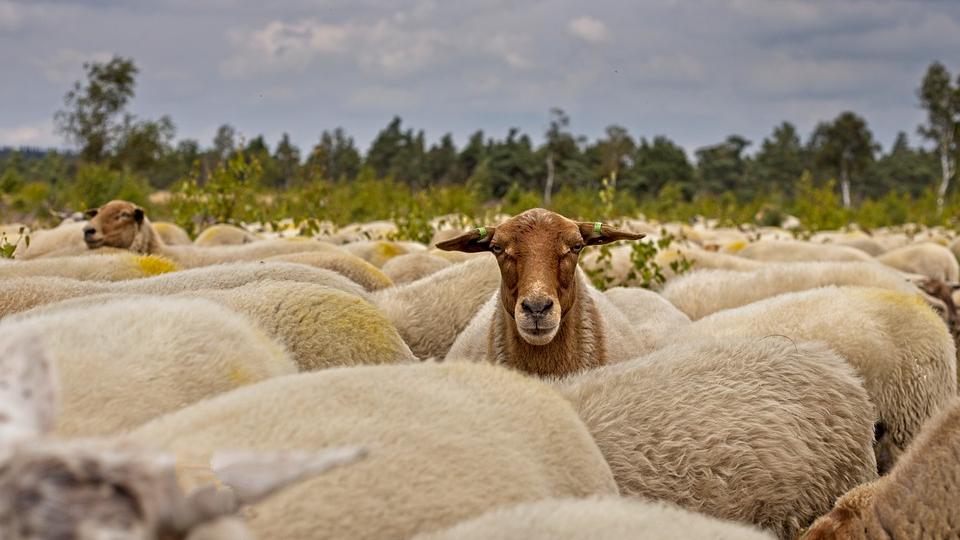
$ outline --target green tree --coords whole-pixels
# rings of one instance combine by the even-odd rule
[[[163,116],[157,121],[138,121],[131,115],[126,115],[123,124],[120,129],[112,161],[115,168],[126,168],[133,171],[148,172],[155,170],[158,166],[173,150],[173,141],[175,134],[175,126],[169,116]]]
[[[684,149],[674,143],[665,136],[655,136],[652,142],[642,138],[633,156],[633,165],[627,177],[629,184],[624,184],[638,196],[647,195],[656,195],[669,183],[675,185],[677,190],[689,199],[692,195],[695,170],[690,162]]]
[[[889,152],[881,156],[867,177],[867,195],[874,198],[880,198],[889,193],[908,194],[913,197],[918,197],[931,186],[935,185],[938,174],[938,164],[935,152],[928,152],[920,148],[911,148],[906,133],[899,132]]]
[[[616,189],[617,179],[629,183],[626,177],[632,163],[633,155],[636,150],[636,143],[625,128],[615,125],[606,127],[605,133],[606,137],[598,140],[585,150],[585,156],[592,170],[592,178],[598,180],[604,177],[612,178],[612,189]]]
[[[321,135],[319,143],[313,148],[307,162],[307,167],[313,175],[336,181],[355,178],[359,175],[362,161],[360,154],[356,147],[352,138],[346,135],[342,128],[338,127],[331,132],[325,130]]]
[[[453,140],[452,135],[448,133],[443,136],[438,144],[431,146],[425,157],[427,172],[431,184],[448,184],[461,183],[466,180],[466,176],[463,172],[458,157],[458,152]]]
[[[851,180],[860,178],[873,164],[878,147],[864,119],[852,112],[846,110],[831,122],[819,124],[813,134],[810,145],[814,158],[818,164],[839,175],[841,186],[841,194],[844,208],[851,208]]]
[[[223,161],[227,159],[231,153],[235,151],[237,147],[237,136],[236,131],[230,124],[223,124],[218,128],[213,141],[213,152],[217,161]]]
[[[73,87],[64,97],[65,108],[54,115],[58,131],[66,136],[68,140],[80,147],[80,157],[87,162],[99,162],[104,159],[121,132],[124,108],[134,95],[135,77],[138,71],[132,59],[116,56],[106,63],[92,62],[82,64],[86,77],[85,82],[76,81]]]
[[[937,191],[937,212],[942,213],[945,197],[951,181],[956,172],[956,166],[958,151],[958,139],[960,139],[960,76],[955,87],[951,84],[949,71],[940,63],[936,62],[929,66],[918,93],[922,107],[927,111],[927,123],[918,127],[919,134],[935,143],[940,158],[941,178]]]
[[[743,152],[752,143],[739,135],[731,135],[722,143],[696,150],[698,169],[700,180],[700,189],[705,193],[718,195],[726,192],[741,193],[745,192],[745,174],[747,167],[747,160]]]
[[[300,165],[300,151],[290,140],[288,133],[283,133],[281,139],[276,148],[273,158],[277,165],[281,175],[280,186],[287,188],[291,185]]]
[[[570,118],[561,108],[551,108],[550,113],[550,123],[545,135],[545,143],[542,149],[543,159],[546,169],[543,201],[545,206],[549,207],[553,191],[556,186],[568,186],[575,187],[578,179],[586,178],[589,174],[582,155],[581,147],[582,139],[574,136],[569,130]]]
[[[788,122],[783,122],[773,130],[772,134],[762,141],[760,148],[753,158],[749,172],[749,183],[755,193],[763,193],[778,192],[791,197],[794,184],[804,171],[806,158],[800,138],[794,125]]]

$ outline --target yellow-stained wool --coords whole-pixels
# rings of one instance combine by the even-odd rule
[[[179,268],[177,264],[163,257],[155,256],[143,256],[132,253],[113,253],[94,256],[87,255],[71,257],[41,258],[14,262],[0,266],[0,279],[43,276],[62,277],[83,280],[114,281],[143,278],[174,271]]]
[[[362,286],[367,291],[377,291],[394,285],[391,279],[378,268],[357,256],[339,250],[335,251],[315,251],[295,253],[274,256],[266,259],[268,261],[288,262],[302,264],[331,270],[341,274]]]
[[[86,281],[57,277],[27,277],[0,279],[0,286],[4,287],[5,294],[0,295],[0,317],[29,310],[47,304],[82,296],[112,293],[166,295],[201,289],[228,289],[265,280],[301,282],[327,286],[366,298],[366,292],[357,284],[336,272],[314,268],[299,264],[272,262],[268,263],[237,263],[211,266],[168,273],[159,276],[115,282]],[[133,254],[124,253],[123,257],[129,257]]]
[[[402,363],[416,361],[415,357],[389,320],[374,306],[360,297],[332,288],[307,283],[271,281],[267,280],[224,290],[201,290],[172,295],[168,298],[200,298],[212,300],[244,315],[275,340],[287,348],[301,371],[309,371],[347,365]],[[115,293],[86,296],[42,306],[21,314],[17,318],[30,317],[38,314],[98,305],[109,300],[142,298],[147,302],[150,297]]]

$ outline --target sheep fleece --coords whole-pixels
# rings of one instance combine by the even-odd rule
[[[827,510],[836,498],[854,486],[877,477],[872,447],[874,410],[857,377],[845,361],[820,343],[795,343],[780,337],[763,339],[689,340],[628,362],[598,368],[557,382],[584,420],[610,464],[622,494],[669,501],[718,518],[748,522],[776,532],[781,538],[791,538]]]
[[[407,538],[416,533],[439,530],[498,506],[545,498],[617,494],[611,471],[571,405],[546,384],[507,369],[489,365],[424,363],[415,365],[350,367],[280,378],[215,398],[150,423],[133,433],[134,439],[179,453],[206,453],[222,448],[309,450],[331,446],[363,444],[370,452],[365,460],[294,486],[251,509],[249,523],[259,537],[274,539],[341,538],[362,539]]]

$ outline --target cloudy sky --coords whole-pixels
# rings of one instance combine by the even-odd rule
[[[690,150],[738,133],[757,143],[779,122],[790,119],[806,137],[814,124],[849,109],[864,115],[881,142],[888,146],[899,129],[913,135],[923,116],[914,94],[927,64],[941,59],[954,74],[960,69],[960,2],[905,0],[650,0],[630,3],[614,0],[571,1],[429,0],[270,0],[0,0],[0,145],[64,146],[50,119],[85,60],[108,60],[113,53],[134,58],[141,71],[131,111],[144,118],[172,115],[179,138],[190,137],[208,145],[220,123],[230,123],[247,136],[263,133],[272,145],[286,131],[302,147],[312,146],[322,130],[343,125],[363,149],[394,114],[435,140],[449,130],[460,145],[477,127],[500,137],[513,125],[539,139],[546,127],[549,107],[563,107],[572,118],[572,130],[594,139],[609,124],[620,124],[639,137],[665,134]]]

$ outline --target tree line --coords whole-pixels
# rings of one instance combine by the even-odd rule
[[[926,112],[926,121],[915,129],[921,144],[913,144],[903,130],[889,149],[881,149],[864,118],[850,110],[818,125],[804,138],[790,121],[776,126],[768,136],[756,142],[734,134],[713,145],[697,149],[691,159],[682,148],[666,136],[636,137],[621,125],[608,126],[603,136],[592,141],[571,131],[569,117],[562,109],[551,109],[541,144],[514,127],[501,138],[476,130],[460,148],[449,133],[429,145],[424,132],[405,125],[400,117],[393,117],[364,152],[342,127],[323,131],[314,146],[303,152],[284,134],[273,146],[261,135],[245,139],[229,124],[222,125],[208,145],[192,139],[176,140],[176,127],[170,116],[147,120],[131,114],[127,107],[135,92],[138,69],[132,59],[116,57],[107,62],[84,64],[85,77],[74,84],[64,97],[63,107],[55,116],[56,127],[77,152],[0,149],[0,188],[7,198],[22,202],[53,199],[58,192],[73,194],[58,201],[65,204],[99,204],[95,199],[170,188],[188,177],[202,185],[218,166],[239,153],[257,163],[263,188],[281,190],[325,182],[344,184],[364,178],[388,178],[417,190],[443,186],[467,186],[484,199],[501,199],[513,192],[538,193],[546,206],[558,190],[610,186],[639,199],[658,197],[665,189],[689,202],[700,197],[732,197],[736,202],[763,198],[777,203],[796,198],[799,179],[805,176],[817,186],[835,186],[845,208],[895,193],[916,197],[935,191],[940,209],[951,190],[960,149],[960,75],[955,81],[945,66],[937,62],[930,64],[917,90],[916,101]]]

